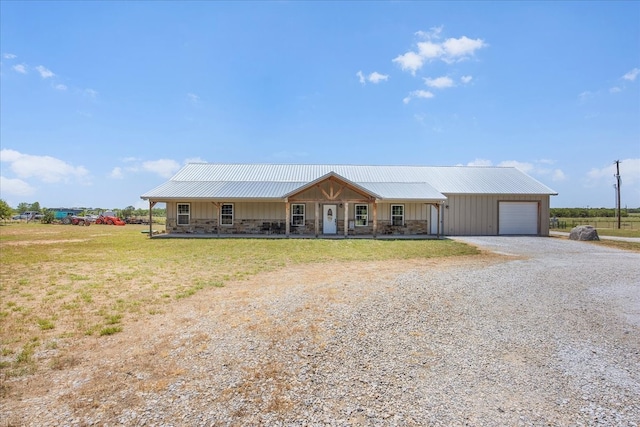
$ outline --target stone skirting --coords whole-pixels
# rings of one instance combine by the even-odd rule
[[[221,234],[285,234],[285,221],[247,220],[236,220],[232,226],[223,225],[218,228],[218,219],[197,219],[191,218],[190,224],[178,226],[176,218],[167,218],[166,225],[167,233]],[[429,226],[427,221],[405,221],[404,226],[392,226],[389,221],[377,221],[377,233],[381,235],[420,235],[429,234]],[[304,226],[296,226],[290,225],[290,235],[315,235],[315,220],[305,221]],[[355,226],[352,219],[347,235],[373,235],[373,225],[371,221],[365,226]],[[339,220],[337,224],[337,235],[344,235],[344,220]],[[322,234],[323,224],[319,220],[319,234]]]
[[[421,220],[422,221],[414,220],[407,220],[403,226],[393,226],[390,221],[378,221],[378,234],[383,235],[422,235],[429,234],[429,225],[427,221]]]

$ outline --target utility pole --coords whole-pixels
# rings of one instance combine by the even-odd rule
[[[620,161],[616,160],[614,163],[616,164],[616,175],[614,175],[616,179],[616,192],[617,198],[616,196],[617,211],[618,229],[622,228],[621,227],[621,199],[620,192],[621,180],[619,168]]]

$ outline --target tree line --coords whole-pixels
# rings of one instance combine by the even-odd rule
[[[565,218],[617,217],[617,213],[616,209],[610,208],[550,208],[550,217]],[[15,209],[10,207],[4,200],[0,199],[0,219],[9,219],[13,216],[19,214],[29,211],[42,212],[46,215],[49,210],[45,208],[43,209],[37,201],[32,203],[22,202]],[[136,217],[148,217],[149,210],[128,206],[122,209],[84,208],[78,208],[83,210],[83,215],[98,215],[103,212],[107,211],[111,211],[121,218]],[[627,217],[631,214],[640,214],[640,208],[625,209],[621,210],[621,217]],[[154,208],[152,211],[153,216],[160,217],[166,216],[166,208]]]
[[[9,219],[15,215],[23,214],[25,212],[40,212],[45,215],[45,219],[53,216],[53,211],[47,208],[42,208],[39,202],[28,203],[24,202],[19,203],[15,209],[8,205],[4,200],[0,199],[0,219]],[[131,206],[128,206],[122,209],[90,208],[76,208],[82,211],[81,215],[98,215],[104,212],[109,211],[113,212],[118,216],[123,218],[134,217],[148,217],[149,213],[149,209],[142,209]],[[152,211],[153,216],[166,216],[166,208],[154,208]],[[51,215],[46,214],[51,213]]]
[[[550,208],[550,217],[565,218],[585,218],[608,217],[617,217],[617,210],[612,208]],[[640,213],[640,209],[621,209],[621,217],[628,217],[630,213]]]

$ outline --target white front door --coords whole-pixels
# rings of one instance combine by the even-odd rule
[[[437,207],[433,205],[429,205],[430,211],[431,211],[430,220],[430,234],[438,234],[438,218],[439,220],[438,210],[440,205]],[[440,233],[442,233],[441,230]]]
[[[337,234],[337,205],[323,205],[323,234]]]

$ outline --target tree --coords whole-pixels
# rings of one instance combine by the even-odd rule
[[[40,212],[41,210],[41,208],[39,202],[36,201],[30,205],[30,209],[31,211]]]
[[[133,214],[135,210],[136,209],[132,206],[127,206],[125,209],[121,210],[120,215],[124,218],[131,217]]]
[[[55,214],[53,210],[49,209],[47,209],[46,211],[45,209],[44,215],[41,221],[42,223],[46,224],[50,224],[54,222],[55,218]]]
[[[17,210],[19,214],[21,214],[25,212],[30,210],[30,204],[29,204],[25,202],[22,202],[18,204]]]
[[[11,218],[13,214],[13,209],[2,199],[0,199],[0,219],[3,219],[2,220]]]

